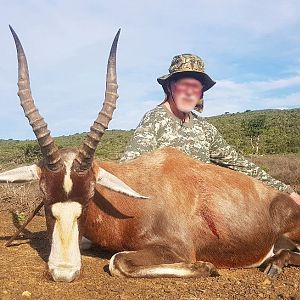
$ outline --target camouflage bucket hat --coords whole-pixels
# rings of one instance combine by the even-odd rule
[[[158,83],[162,85],[165,91],[166,85],[170,79],[175,78],[179,75],[186,75],[198,79],[202,83],[203,87],[203,91],[206,91],[212,87],[216,82],[211,79],[205,72],[204,62],[201,58],[195,55],[189,54],[180,54],[182,55],[177,55],[173,57],[171,64],[169,68],[169,74],[157,78]]]

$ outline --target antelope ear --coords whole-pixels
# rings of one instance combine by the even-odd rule
[[[150,198],[142,195],[141,195],[132,189],[126,184],[116,176],[101,168],[98,169],[98,174],[96,174],[96,180],[97,184],[99,184],[108,188],[114,191],[130,196],[136,198],[146,199]]]
[[[41,169],[35,164],[32,164],[34,165],[20,167],[7,171],[0,173],[0,182],[25,182],[37,180],[40,178]]]

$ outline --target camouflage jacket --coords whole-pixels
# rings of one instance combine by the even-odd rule
[[[202,118],[191,112],[191,117],[189,122],[183,123],[164,106],[158,106],[146,113],[136,129],[133,136],[129,142],[123,155],[121,161],[133,159],[144,153],[165,147],[174,147],[184,152],[194,158],[202,161],[206,163],[212,163],[241,172],[258,179],[279,190],[289,193],[294,192],[291,187],[272,177],[259,167],[253,163],[247,160],[231,146],[230,147],[215,127]]]

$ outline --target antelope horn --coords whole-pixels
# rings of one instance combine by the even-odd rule
[[[116,63],[116,53],[119,35],[121,29],[119,29],[116,35],[112,44],[109,56],[107,67],[106,84],[105,99],[101,110],[97,118],[92,125],[88,134],[76,158],[74,167],[77,172],[83,172],[88,170],[91,166],[93,159],[95,151],[100,140],[105,131],[108,127],[108,124],[112,118],[112,114],[116,107],[116,101],[118,97],[117,91],[118,85],[117,86]]]
[[[19,39],[17,35],[11,26],[9,26],[14,39],[17,51],[18,65],[18,86],[19,88],[18,95],[20,99],[20,102],[26,116],[34,132],[41,149],[43,156],[46,160],[47,166],[50,170],[54,171],[59,170],[63,166],[60,154],[58,148],[55,146],[53,138],[51,136],[46,123],[40,114],[34,103],[31,92],[28,68],[26,57],[23,48]]]

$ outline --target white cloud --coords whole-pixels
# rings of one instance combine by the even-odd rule
[[[211,91],[207,92],[206,102],[205,103],[206,107],[204,115],[207,116],[222,114],[227,111],[230,112],[234,112],[243,111],[249,109],[253,110],[257,109],[280,108],[284,107],[289,108],[296,107],[300,107],[300,76],[293,76],[295,77],[285,78],[278,80],[258,81],[239,83],[228,80],[219,80],[218,83]],[[286,88],[294,87],[294,86],[298,87],[299,91],[282,95],[282,96],[273,97],[265,96],[264,93],[270,91],[276,94],[276,91]]]

